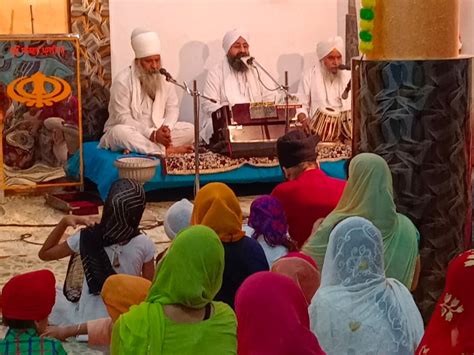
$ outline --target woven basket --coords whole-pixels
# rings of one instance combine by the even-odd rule
[[[142,157],[123,157],[115,160],[114,164],[118,169],[120,178],[127,178],[132,179],[138,182],[143,184],[153,178],[155,174],[156,170],[156,166],[160,164],[160,160],[158,159]]]

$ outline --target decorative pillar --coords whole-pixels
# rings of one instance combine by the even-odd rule
[[[457,254],[468,248],[471,243],[471,204],[470,123],[472,58],[467,58],[440,60],[417,60],[367,61],[353,60],[353,118],[354,122],[353,137],[353,152],[373,152],[383,157],[389,165],[392,172],[395,200],[399,212],[405,214],[414,222],[421,234],[420,248],[421,262],[420,282],[414,296],[426,322],[429,318],[443,289],[448,262]]]

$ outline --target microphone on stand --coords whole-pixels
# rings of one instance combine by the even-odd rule
[[[255,58],[250,56],[245,56],[240,58],[241,61],[248,66],[254,66],[254,65],[253,61],[254,63]]]
[[[170,73],[164,68],[160,68],[159,71],[159,73],[163,75],[164,77],[165,75],[166,81],[174,81],[174,80]]]
[[[351,70],[351,67],[343,64],[339,64],[341,65],[338,65],[337,69],[340,70]]]

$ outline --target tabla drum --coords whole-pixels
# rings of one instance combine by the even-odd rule
[[[341,134],[342,124],[341,117],[341,113],[339,110],[329,107],[320,107],[316,111],[310,124],[311,133],[319,136],[322,142],[334,142],[339,140]]]
[[[342,138],[345,140],[352,140],[352,117],[350,109],[345,111],[341,112],[341,122]]]

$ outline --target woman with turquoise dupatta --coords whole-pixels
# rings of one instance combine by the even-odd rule
[[[236,354],[236,321],[235,314],[229,306],[221,302],[212,302],[221,287],[224,267],[224,249],[216,233],[208,227],[197,225],[183,230],[177,236],[158,268],[146,301],[137,306],[131,307],[129,312],[124,314],[118,319],[113,328],[111,354],[139,355],[146,354]]]
[[[334,227],[343,219],[353,216],[358,216],[368,219],[381,231],[383,240],[385,272],[387,277],[396,279],[403,283],[407,288],[413,290],[416,286],[419,274],[419,259],[418,246],[419,232],[413,223],[405,216],[397,212],[393,197],[393,190],[391,173],[387,164],[383,158],[375,154],[369,153],[362,153],[353,158],[349,166],[349,178],[338,205],[323,221],[319,227],[302,248],[303,252],[313,257],[319,265],[323,265],[330,234]]]

